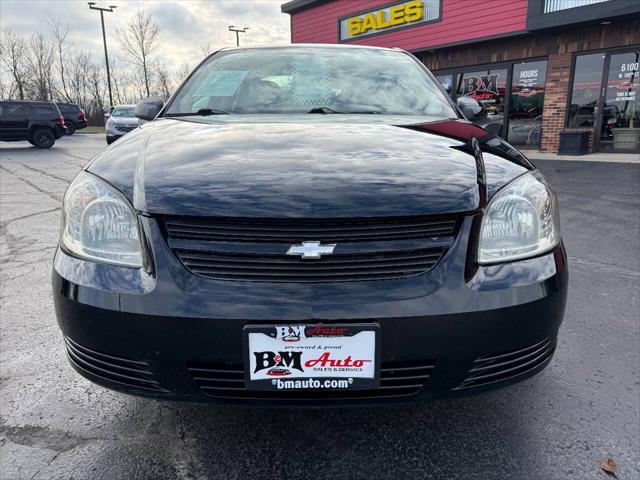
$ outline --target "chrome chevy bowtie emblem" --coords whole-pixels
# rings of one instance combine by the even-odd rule
[[[328,255],[332,254],[337,244],[322,245],[319,241],[305,241],[300,244],[291,245],[286,253],[288,255],[296,255],[301,256],[302,259],[320,259],[322,255]]]

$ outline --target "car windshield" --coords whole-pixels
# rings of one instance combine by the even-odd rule
[[[323,113],[422,115],[451,118],[457,116],[442,92],[416,61],[401,51],[359,48],[285,48],[233,50],[219,53],[209,58],[188,80],[165,111],[164,116],[192,114],[264,114]]]
[[[117,107],[112,111],[111,115],[115,117],[134,117],[135,115],[134,116],[135,107]]]

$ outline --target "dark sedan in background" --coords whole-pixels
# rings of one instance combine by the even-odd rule
[[[75,179],[64,196],[62,231],[53,269],[53,291],[57,315],[71,365],[91,381],[123,392],[165,399],[273,405],[341,405],[362,402],[409,402],[482,391],[528,378],[551,361],[565,308],[568,274],[555,195],[539,172],[522,154],[494,135],[472,124],[473,109],[453,104],[431,74],[410,53],[366,46],[298,46],[222,50],[210,56],[194,71],[165,106],[159,98],[147,98],[136,107],[136,116],[149,121],[97,156]]]

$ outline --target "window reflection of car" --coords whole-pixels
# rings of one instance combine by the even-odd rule
[[[539,115],[533,118],[527,118],[511,119],[509,127],[509,135],[508,139],[511,143],[519,145],[538,145],[540,140],[541,125],[543,116]]]
[[[570,126],[582,128],[593,128],[596,116],[597,109],[597,105],[593,104],[588,104],[577,106],[572,104],[570,114]],[[609,138],[613,136],[611,129],[616,127],[618,123],[619,108],[615,105],[605,105],[603,109],[601,131],[601,138]]]
[[[504,116],[502,111],[494,114],[490,114],[474,123],[479,126],[496,135],[506,139],[511,143],[517,145],[539,145],[542,117],[541,115],[531,118],[510,118],[508,135],[505,135],[504,128]]]

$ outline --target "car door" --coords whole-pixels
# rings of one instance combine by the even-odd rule
[[[2,102],[0,108],[0,138],[5,139],[19,139],[28,137],[29,129],[29,104],[21,102]]]

